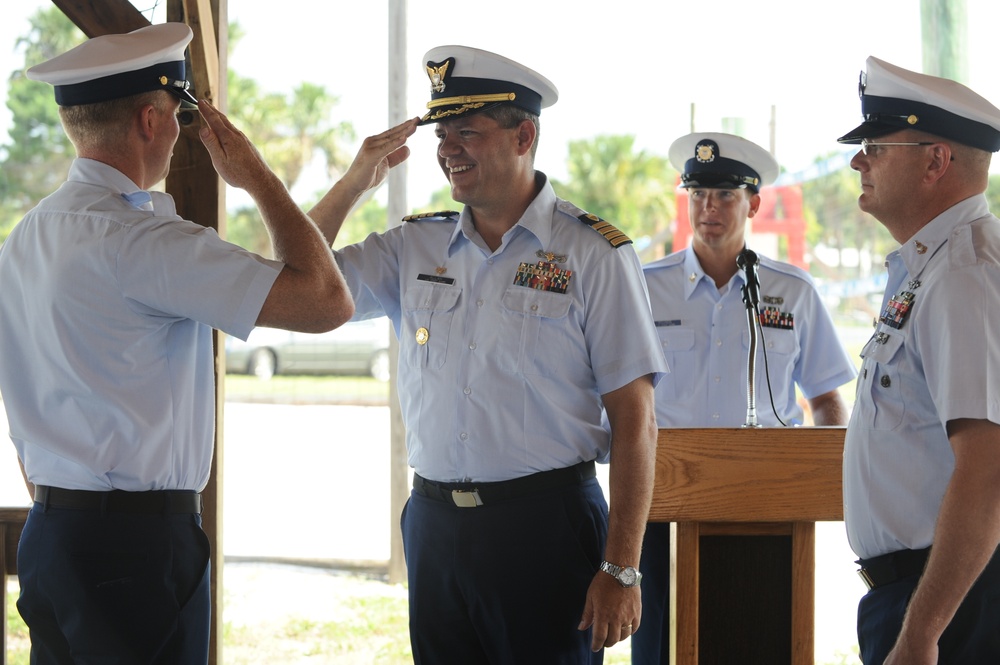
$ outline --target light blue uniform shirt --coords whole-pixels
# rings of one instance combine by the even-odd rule
[[[845,518],[850,545],[860,558],[870,558],[902,549],[921,549],[931,545],[942,499],[954,468],[954,457],[946,431],[947,422],[960,418],[985,419],[1000,424],[1000,338],[995,331],[1000,304],[1000,220],[990,214],[984,195],[968,198],[935,218],[887,258],[888,282],[882,307],[894,310],[899,328],[880,322],[864,350],[855,406],[847,431],[844,467]]]
[[[601,420],[601,395],[622,387],[637,378],[668,371],[655,337],[640,264],[630,244],[613,247],[607,239],[577,218],[584,212],[557,198],[548,182],[493,253],[475,231],[468,209],[457,215],[408,222],[336,253],[356,303],[356,318],[388,315],[399,337],[399,396],[406,426],[409,463],[419,475],[435,481],[500,481],[608,456],[611,439]],[[548,290],[533,287],[547,282]]]
[[[722,294],[706,273],[690,247],[643,266],[657,333],[671,371],[656,387],[656,412],[658,427],[738,427],[746,424],[749,333],[746,308],[740,288],[745,284],[745,273],[738,270]],[[852,380],[856,375],[855,367],[839,342],[833,323],[808,274],[795,266],[761,257],[758,272],[763,333],[758,333],[755,391],[757,419],[761,426],[780,426],[769,399],[764,360],[765,350],[775,406],[786,425],[802,424],[803,412],[796,400],[795,387],[797,383],[806,399],[816,397]]]
[[[26,215],[0,249],[0,381],[12,439],[32,483],[72,489],[105,490],[202,489],[208,480],[213,449],[215,408],[212,327],[246,338],[281,267],[220,239],[215,231],[177,217],[172,198],[160,192],[136,193],[138,187],[117,170],[91,159],[74,160],[66,183]]]

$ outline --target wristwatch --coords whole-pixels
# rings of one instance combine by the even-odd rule
[[[600,570],[609,574],[617,580],[621,586],[627,588],[639,586],[643,575],[633,566],[621,566],[610,563],[605,560],[600,564]]]

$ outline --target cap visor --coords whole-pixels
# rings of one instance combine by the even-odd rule
[[[849,144],[860,144],[863,139],[880,137],[903,129],[902,127],[878,122],[865,122],[860,125],[850,132],[837,139],[838,143]]]
[[[193,110],[198,108],[198,100],[187,90],[175,88],[164,88],[169,92],[179,98],[181,103],[181,108],[186,109],[191,109]]]

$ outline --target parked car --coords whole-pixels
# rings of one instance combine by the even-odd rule
[[[390,324],[386,316],[381,318],[350,322],[330,332],[317,334],[293,332],[269,328],[255,328],[246,342],[232,337],[226,338],[226,368],[229,373],[252,374],[266,381],[276,374],[294,375],[299,374],[369,375],[381,381],[389,381],[389,347]]]

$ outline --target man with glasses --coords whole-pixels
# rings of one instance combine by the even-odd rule
[[[949,80],[909,71],[871,57],[861,78],[863,123],[838,141],[863,146],[850,162],[861,178],[860,208],[876,217],[901,245],[887,257],[888,281],[878,325],[864,350],[856,404],[847,431],[844,466],[845,517],[849,539],[869,590],[858,606],[858,633],[862,659],[865,664],[1000,663],[1000,458],[1000,343],[991,324],[1000,308],[1000,221],[990,213],[985,196],[991,153],[1000,150],[1000,109],[966,87]]]

